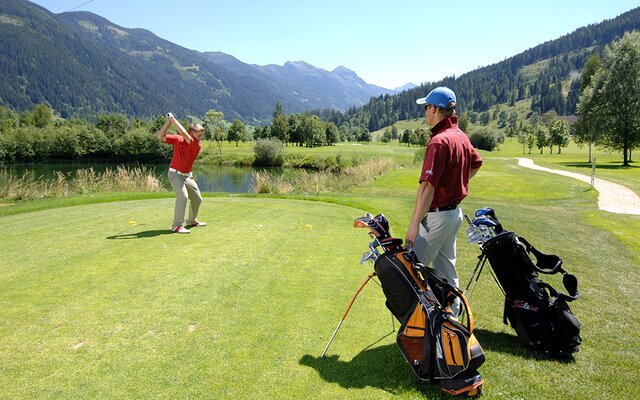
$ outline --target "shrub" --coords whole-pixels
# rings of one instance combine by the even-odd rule
[[[317,160],[316,156],[293,153],[290,153],[285,156],[286,163],[285,161],[285,166],[292,168],[315,169],[317,165]]]
[[[259,139],[256,143],[254,147],[255,158],[254,163],[255,166],[269,166],[278,167],[282,166],[284,162],[283,147],[282,142],[276,139]]]
[[[492,151],[498,147],[498,145],[504,142],[504,137],[501,133],[497,133],[487,128],[479,128],[473,132],[469,135],[469,139],[473,146],[477,149],[489,151]]]

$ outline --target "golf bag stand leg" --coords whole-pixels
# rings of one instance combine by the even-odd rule
[[[471,296],[480,277],[482,271],[487,260],[486,256],[484,253],[479,256],[479,260],[477,264],[465,289],[463,293],[464,293],[468,300],[470,300]],[[472,288],[470,293],[467,296],[467,293],[474,279],[475,276],[475,281]],[[476,275],[477,272],[477,277]]]
[[[375,273],[371,273],[360,287],[354,296],[346,310],[343,316],[330,339],[326,347],[320,356],[323,358],[335,337],[356,299],[359,294],[365,286],[375,275]]]

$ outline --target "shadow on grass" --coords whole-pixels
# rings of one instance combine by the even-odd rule
[[[373,348],[369,345],[362,351],[349,361],[341,361],[339,355],[328,355],[324,357],[309,355],[305,355],[300,359],[299,364],[315,369],[323,380],[330,383],[335,383],[346,389],[371,387],[381,389],[396,395],[417,389],[430,399],[441,398],[442,392],[432,385],[422,384],[415,376],[398,349],[397,345],[393,343]]]
[[[635,165],[623,166],[621,161],[617,162],[613,162],[604,164],[602,163],[597,164],[597,169],[608,170],[623,170],[640,168],[640,165]],[[584,168],[590,172],[593,165],[589,162],[563,162],[558,164],[568,167]]]
[[[552,360],[564,363],[576,362],[573,356],[560,358],[551,356],[540,351],[528,348],[521,344],[515,332],[512,335],[504,332],[494,332],[478,328],[474,330],[474,334],[484,350],[489,350],[495,352],[505,353],[524,358],[534,360]]]
[[[141,239],[155,237],[165,235],[174,234],[168,229],[164,229],[162,230],[152,230],[137,232],[132,232],[126,233],[126,230],[117,234],[109,236],[105,238],[111,240],[122,239]]]

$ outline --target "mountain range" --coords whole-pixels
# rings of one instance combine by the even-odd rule
[[[171,109],[179,115],[203,116],[210,108],[222,111],[227,119],[238,118],[249,123],[259,123],[269,119],[277,101],[289,113],[323,109],[343,110],[365,104],[373,97],[397,92],[366,83],[355,72],[341,66],[329,72],[302,61],[288,62],[282,66],[272,65],[261,66],[244,63],[230,55],[219,52],[200,52],[182,47],[161,38],[147,30],[123,28],[100,16],[87,12],[73,12],[54,14],[42,7],[25,0],[1,0],[0,9],[0,105],[17,110],[31,109],[35,104],[46,102],[62,117],[94,117],[99,114],[117,112],[133,117],[150,117]]]

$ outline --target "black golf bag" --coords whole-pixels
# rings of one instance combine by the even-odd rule
[[[447,282],[440,272],[419,263],[414,253],[406,250],[402,247],[402,240],[392,238],[388,232],[388,223],[384,215],[380,214],[366,223],[375,234],[385,251],[376,257],[374,267],[386,298],[386,306],[401,324],[396,340],[397,345],[419,379],[433,383],[441,390],[452,395],[474,396],[480,393],[484,381],[476,369],[486,360],[482,349],[473,333],[473,317],[467,301],[460,290]],[[460,323],[453,314],[450,306],[457,297],[461,300],[466,323]]]
[[[504,231],[490,208],[476,211],[476,218],[481,210],[491,210],[491,216],[484,215],[479,218],[487,217],[496,224],[491,226],[495,236],[489,235],[478,242],[482,251],[478,265],[488,259],[496,279],[505,296],[503,320],[505,324],[509,323],[514,329],[523,344],[557,357],[565,357],[577,352],[581,343],[580,330],[581,324],[571,311],[567,303],[579,297],[578,284],[575,276],[566,272],[562,267],[563,260],[558,256],[545,254],[537,250],[525,239],[509,231]],[[555,274],[559,272],[563,274],[563,283],[568,294],[557,291],[550,285],[540,280],[538,273],[547,274]]]

